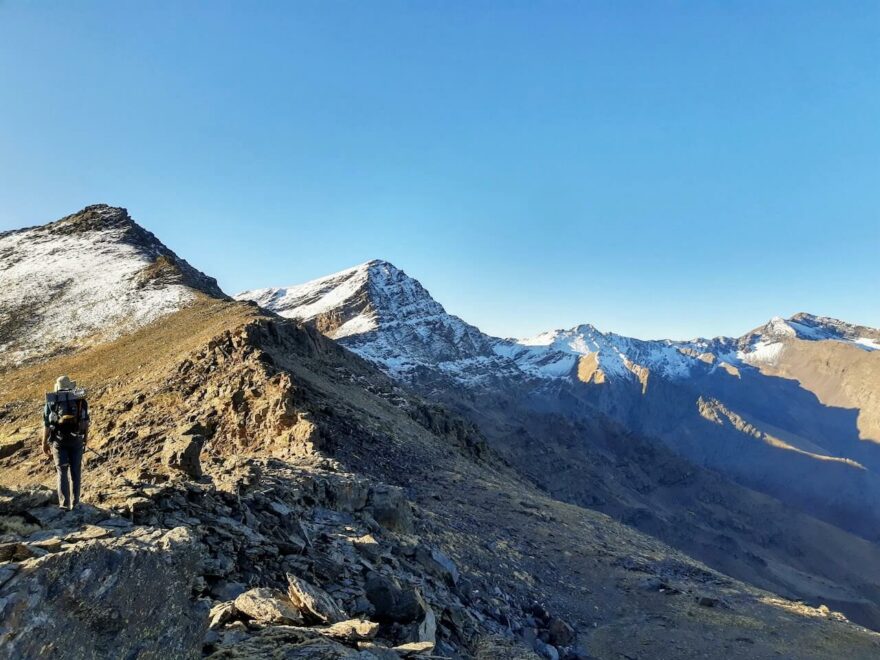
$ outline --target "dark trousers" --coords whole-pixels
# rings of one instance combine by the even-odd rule
[[[51,445],[57,476],[57,486],[59,505],[66,508],[77,505],[80,499],[81,479],[81,464],[84,451],[83,443],[79,439],[65,442],[53,441]]]

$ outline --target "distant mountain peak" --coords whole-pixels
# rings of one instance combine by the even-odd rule
[[[773,318],[764,325],[748,333],[738,340],[745,353],[788,340],[822,341],[829,340],[851,343],[865,350],[880,350],[880,330],[848,323],[834,318],[800,312],[787,319],[778,316]]]
[[[237,300],[254,300],[261,306],[286,317],[309,323],[397,377],[408,378],[417,370],[421,373],[434,372],[439,377],[472,381],[517,369],[514,364],[495,354],[493,348],[494,340],[445,310],[417,280],[386,260],[376,259],[300,285],[252,290],[236,295]]]

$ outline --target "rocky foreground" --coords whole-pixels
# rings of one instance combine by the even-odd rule
[[[478,621],[501,613],[461,578],[453,561],[414,534],[411,508],[399,489],[374,485],[353,475],[334,472],[330,462],[304,470],[277,461],[229,460],[212,465],[213,479],[176,478],[158,485],[123,481],[101,492],[101,501],[72,513],[58,511],[52,491],[42,488],[3,492],[0,502],[4,541],[0,548],[0,601],[3,613],[0,636],[7,657],[276,657],[406,657],[428,651],[452,655],[479,629]],[[573,629],[562,621],[546,619],[544,635],[564,649],[575,641]],[[447,641],[437,639],[439,625]]]

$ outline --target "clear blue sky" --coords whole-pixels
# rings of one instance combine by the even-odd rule
[[[388,259],[419,279],[450,310],[496,335],[525,335],[582,322],[645,338],[740,333],[776,314],[810,311],[880,327],[880,2],[862,2],[523,2],[66,2],[0,0],[0,230],[46,222],[98,201],[119,205],[230,292],[261,286],[296,283],[373,258]]]

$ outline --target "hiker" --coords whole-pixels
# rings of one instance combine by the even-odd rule
[[[57,473],[57,489],[60,508],[72,510],[79,505],[81,484],[81,464],[88,437],[89,415],[84,391],[76,389],[76,383],[67,376],[61,376],[56,380],[54,391],[46,394],[46,402],[43,413],[44,426],[42,448],[44,453],[53,457]]]

